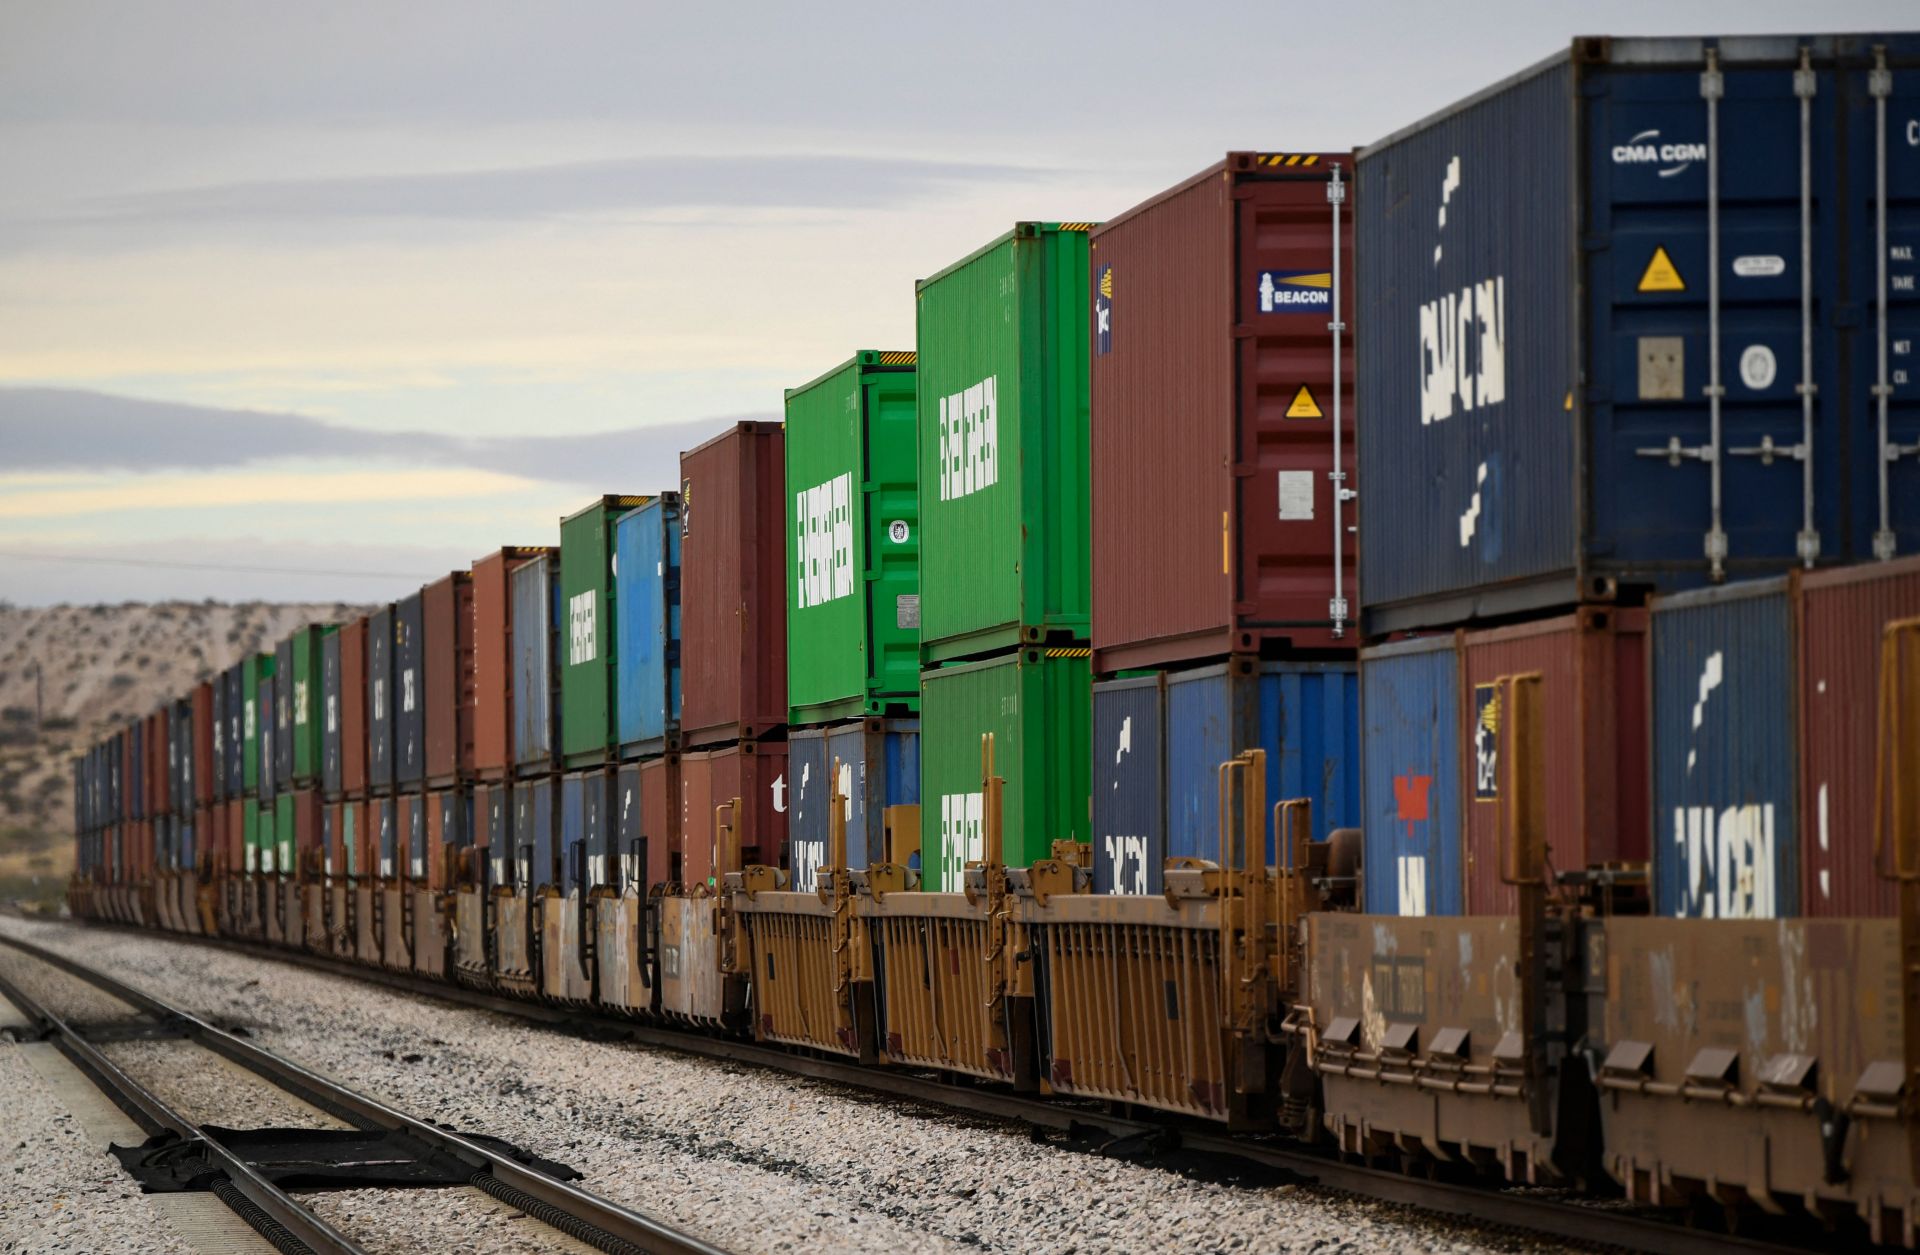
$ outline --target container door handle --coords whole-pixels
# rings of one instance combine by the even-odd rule
[[[1895,557],[1898,540],[1892,526],[1890,503],[1890,467],[1903,457],[1920,456],[1920,441],[1904,446],[1891,441],[1889,433],[1889,404],[1892,393],[1889,371],[1887,190],[1886,185],[1886,102],[1891,93],[1892,75],[1886,66],[1884,46],[1874,47],[1874,67],[1869,76],[1869,93],[1875,104],[1876,203],[1875,210],[1877,286],[1877,380],[1872,390],[1877,410],[1879,525],[1873,540],[1874,557],[1885,562]]]

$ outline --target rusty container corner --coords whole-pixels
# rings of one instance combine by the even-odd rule
[[[1797,607],[1797,697],[1802,728],[1800,802],[1803,842],[1800,903],[1804,915],[1822,917],[1890,917],[1898,912],[1898,894],[1890,853],[1890,831],[1875,841],[1875,762],[1878,751],[1876,720],[1882,633],[1887,622],[1920,616],[1920,556],[1885,563],[1815,572],[1801,579]]]
[[[739,852],[735,868],[755,864],[785,868],[788,854],[788,745],[778,742],[748,742],[681,756],[682,884],[690,888],[705,885],[716,888],[719,824],[730,821]],[[742,803],[737,812],[731,804],[736,798]]]
[[[1462,795],[1465,833],[1465,914],[1510,916],[1518,910],[1518,893],[1501,879],[1499,864],[1497,742],[1501,715],[1495,685],[1502,675],[1540,673],[1544,687],[1546,719],[1542,739],[1548,814],[1553,817],[1546,856],[1557,872],[1572,872],[1607,863],[1644,863],[1650,858],[1647,723],[1647,612],[1602,606],[1547,620],[1465,633],[1462,642],[1463,685],[1460,692]]]
[[[784,490],[784,430],[775,422],[743,422],[681,455],[681,536],[682,730],[684,743],[694,747],[761,738],[784,727],[786,716],[786,520]]]
[[[1346,153],[1237,153],[1094,229],[1090,240],[1094,320],[1091,339],[1092,638],[1097,673],[1241,653],[1274,655],[1306,649],[1351,652],[1358,644],[1355,521],[1355,447],[1352,157]]]
[[[471,776],[474,770],[476,678],[474,662],[474,620],[472,575],[458,570],[429,585],[422,592],[425,772],[429,788],[448,788]]]

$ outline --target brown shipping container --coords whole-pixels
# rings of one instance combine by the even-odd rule
[[[293,794],[295,863],[293,871],[310,878],[319,868],[320,815],[321,797],[318,789],[297,789]]]
[[[230,876],[244,875],[245,815],[246,801],[236,798],[224,803],[225,821],[223,832],[226,870]]]
[[[135,791],[135,782],[141,778],[135,769],[136,720],[134,725],[128,725],[121,734],[122,788],[123,809],[119,819],[131,819],[144,817],[146,798]]]
[[[1349,154],[1237,154],[1092,231],[1091,268],[1096,312],[1091,359],[1092,638],[1097,672],[1266,650],[1356,648],[1355,508],[1335,491],[1354,488],[1352,183]],[[1337,169],[1348,197],[1339,207],[1339,276],[1333,283],[1335,209],[1328,192]],[[1336,293],[1344,321],[1336,380],[1332,319]],[[1334,481],[1336,387],[1339,404],[1339,482]],[[1335,598],[1344,599],[1344,627],[1335,628]]]
[[[1463,634],[1460,762],[1467,834],[1465,910],[1469,915],[1512,914],[1519,908],[1515,889],[1501,881],[1494,749],[1499,713],[1492,701],[1495,681],[1503,675],[1539,672],[1544,686],[1548,864],[1557,873],[1601,863],[1649,859],[1648,715],[1645,610],[1596,607],[1553,619]]]
[[[646,843],[646,890],[668,883],[683,883],[683,766],[680,754],[673,753],[644,761],[640,766],[640,781],[642,836]]]
[[[366,659],[369,619],[364,616],[341,628],[341,650],[340,709],[342,739],[341,756],[342,789],[345,797],[352,798],[364,796],[368,786],[367,702]]]
[[[472,576],[456,571],[422,590],[425,709],[425,773],[430,784],[443,787],[468,776],[473,772],[475,679]]]
[[[1920,615],[1920,557],[1826,571],[1803,577],[1798,600],[1798,703],[1801,726],[1801,901],[1804,915],[1822,917],[1887,917],[1897,913],[1899,887],[1876,868],[1874,828],[1881,640],[1886,622]],[[1882,842],[1881,867],[1890,867],[1890,840]]]
[[[542,555],[558,556],[558,547],[507,547],[483,557],[472,564],[472,660],[474,680],[473,725],[473,771],[480,779],[503,780],[512,775],[512,673],[510,573],[526,562]]]
[[[682,455],[681,551],[682,727],[685,744],[696,746],[763,737],[783,725],[786,717],[786,549],[783,427],[773,422],[744,422]]]
[[[211,682],[203,682],[193,689],[191,697],[191,720],[193,764],[192,779],[193,800],[197,808],[212,803],[215,768],[213,756],[212,720],[213,695]]]
[[[788,789],[785,775],[789,750],[785,743],[750,742],[687,755],[682,758],[682,881],[689,886],[705,883],[715,872],[717,808],[739,797],[742,810],[732,819],[739,841],[741,866],[756,863],[785,867],[787,852]]]
[[[149,816],[169,814],[170,804],[170,778],[167,736],[169,721],[162,710],[146,716],[146,781]]]

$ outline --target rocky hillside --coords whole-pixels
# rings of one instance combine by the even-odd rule
[[[96,739],[255,651],[267,650],[293,630],[308,623],[346,621],[365,610],[337,604],[221,604],[208,602],[75,606],[23,609],[0,604],[0,898],[23,878],[64,879],[71,863],[72,793],[70,759]]]

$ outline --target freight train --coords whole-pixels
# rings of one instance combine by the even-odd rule
[[[562,522],[558,547],[507,547],[351,624],[305,628],[105,740],[77,763],[75,914],[297,947],[491,990],[1304,1139],[1356,1156],[1746,1213],[1796,1213],[1911,1248],[1920,1230],[1920,868],[1920,560],[1920,382],[1911,379],[1920,36],[1589,40],[1358,152],[1240,152],[1107,223],[1025,223],[916,287],[916,350],[862,353],[787,396],[785,424],[742,423],[685,455],[671,491],[602,498]]]

